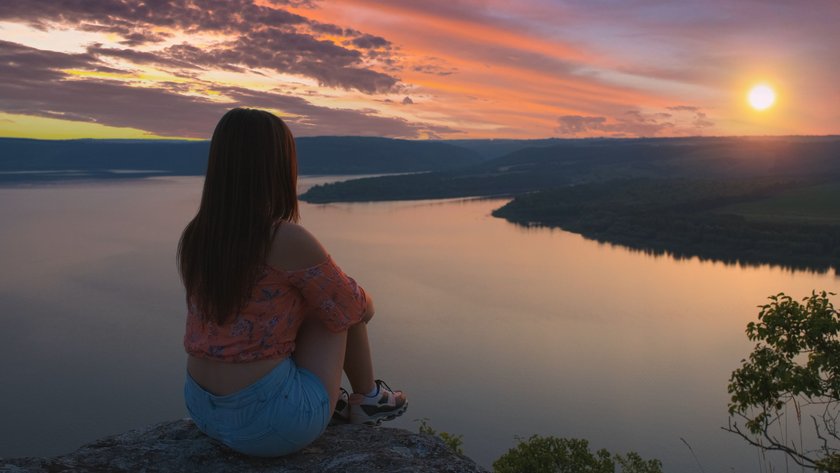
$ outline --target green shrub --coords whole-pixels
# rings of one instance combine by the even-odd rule
[[[439,437],[444,443],[449,448],[456,453],[463,454],[463,435],[455,435],[445,432],[437,432],[427,423],[428,419],[423,417],[423,419],[419,419],[420,425],[418,430],[420,434],[430,435]]]
[[[553,436],[543,437],[534,435],[511,449],[493,463],[495,473],[616,473],[616,463],[621,467],[621,473],[662,473],[660,460],[644,460],[635,452],[630,452],[625,456],[612,454],[603,448],[591,453],[587,440],[579,439],[558,438]]]

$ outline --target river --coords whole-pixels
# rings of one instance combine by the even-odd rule
[[[592,447],[662,459],[666,472],[761,471],[768,461],[741,439],[720,429],[727,424],[727,378],[752,348],[743,331],[769,295],[783,291],[798,298],[817,290],[837,290],[839,277],[767,266],[747,267],[650,255],[596,242],[560,230],[523,228],[489,216],[505,200],[447,200],[319,205],[301,204],[302,223],[315,234],[346,272],[356,278],[376,299],[377,313],[369,327],[378,377],[409,394],[409,412],[389,425],[417,431],[419,417],[438,430],[463,435],[465,453],[487,467],[519,439],[535,434],[588,439]],[[38,456],[62,454],[99,437],[187,415],[182,403],[184,300],[174,263],[176,239],[197,208],[203,179],[196,177],[161,178],[0,188],[0,374],[0,457]],[[302,178],[302,188],[328,179]]]

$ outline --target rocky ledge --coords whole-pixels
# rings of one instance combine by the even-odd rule
[[[470,459],[453,452],[438,437],[408,432],[401,429],[348,425],[330,427],[320,439],[305,449],[290,456],[273,459],[252,458],[236,453],[201,433],[189,419],[164,423],[104,438],[84,446],[72,453],[52,458],[28,458],[0,459],[0,473],[89,471],[96,472],[200,472],[204,473],[271,472],[390,472],[487,472]]]

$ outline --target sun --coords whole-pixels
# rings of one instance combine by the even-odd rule
[[[774,90],[769,86],[765,84],[758,84],[751,88],[747,97],[749,104],[755,109],[759,111],[766,110],[774,104],[776,97]]]

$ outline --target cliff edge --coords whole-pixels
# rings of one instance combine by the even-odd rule
[[[331,426],[321,438],[307,448],[290,456],[274,459],[264,459],[249,457],[236,453],[201,433],[189,419],[182,419],[103,438],[80,448],[69,454],[51,458],[26,458],[0,459],[0,473],[32,472],[36,473],[81,471],[112,472],[157,472],[168,473],[193,471],[207,473],[268,472],[390,472],[487,472],[471,459],[453,452],[438,437],[413,433],[400,429],[351,425]]]

